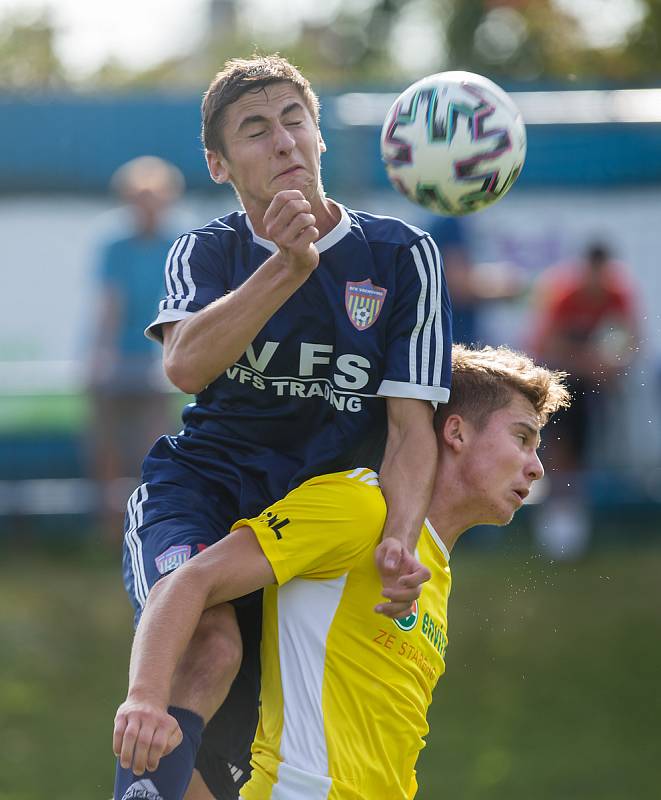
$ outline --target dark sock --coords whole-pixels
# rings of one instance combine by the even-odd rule
[[[198,750],[200,745],[204,722],[200,716],[189,710],[171,706],[168,711],[178,722],[183,735],[182,743],[167,756],[162,758],[155,773],[146,771],[142,776],[135,776],[131,770],[122,768],[117,761],[114,795],[114,800],[182,800],[191,779]]]

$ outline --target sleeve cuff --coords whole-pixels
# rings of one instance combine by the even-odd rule
[[[273,532],[269,529],[267,525],[262,525],[257,518],[245,518],[237,521],[230,527],[230,533],[241,527],[249,527],[253,532],[264,555],[271,566],[278,586],[288,581],[291,577],[286,568],[286,564],[278,555],[270,545],[273,538]]]
[[[192,316],[194,312],[183,311],[171,309],[167,309],[160,312],[155,320],[145,329],[144,334],[147,338],[160,343],[163,341],[161,326],[163,323],[176,322]]]
[[[426,386],[404,382],[385,380],[381,382],[377,392],[377,396],[419,399],[439,403],[448,403],[450,392],[449,388],[437,386]]]

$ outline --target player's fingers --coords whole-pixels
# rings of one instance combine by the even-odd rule
[[[113,752],[116,757],[120,755],[122,747],[122,743],[127,723],[126,717],[122,714],[118,714],[115,719],[113,731]]]
[[[275,194],[270,203],[265,214],[264,219],[275,219],[283,208],[291,202],[307,202],[306,198],[300,190],[296,189],[285,189]]]
[[[133,758],[133,772],[137,775],[142,775],[146,769],[150,747],[154,736],[154,726],[151,724],[143,724],[136,741]]]
[[[378,613],[392,619],[398,619],[410,615],[413,611],[412,603],[396,602],[379,603],[374,610]]]
[[[316,223],[316,217],[311,213],[309,208],[297,208],[283,210],[276,220],[265,226],[268,238],[277,243],[285,239],[295,237],[302,227]]]
[[[402,557],[402,545],[397,541],[390,538],[381,542],[376,551],[376,558],[377,566],[381,571],[390,572],[397,570],[400,564]]]
[[[174,749],[174,746],[168,749],[172,736],[179,727],[175,720],[168,716],[167,721],[157,727],[155,731],[148,751],[146,765],[147,770],[152,772],[157,769],[160,759]]]
[[[160,762],[160,759],[166,755],[165,750],[165,743],[161,741],[156,742],[152,739],[152,743],[147,753],[146,764],[146,770],[152,772],[156,771]]]
[[[180,745],[183,739],[183,734],[178,724],[175,729],[171,733],[168,740],[164,751],[162,756],[165,756],[172,752],[174,749]]]
[[[121,743],[121,749],[119,755],[121,768],[130,769],[132,766],[135,746],[139,731],[139,724],[132,720],[129,720],[124,731]]]
[[[279,237],[278,239],[274,239],[279,246],[289,247],[298,244],[301,236],[306,231],[311,229],[316,231],[316,219],[313,214],[302,213],[295,216]]]
[[[387,598],[392,603],[406,603],[411,604],[418,599],[421,593],[421,586],[420,584],[410,587],[395,586],[383,588],[382,593],[383,597]]]
[[[302,194],[298,193],[299,197],[288,200],[275,209],[271,205],[264,217],[264,225],[268,235],[271,238],[283,232],[298,214],[311,214],[311,204],[304,198]]]
[[[413,571],[403,575],[398,578],[398,586],[404,589],[418,587],[423,583],[429,581],[431,578],[431,573],[429,569],[423,565],[418,565],[418,567]]]
[[[273,232],[268,236],[278,247],[281,251],[298,250],[319,238],[319,234],[316,225],[316,218],[310,214],[299,214],[292,220],[286,228],[277,232]]]
[[[306,247],[318,240],[319,236],[319,230],[312,224],[305,227],[298,234],[293,243],[298,248]]]

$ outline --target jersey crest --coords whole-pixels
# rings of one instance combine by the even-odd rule
[[[369,278],[361,282],[347,281],[345,291],[345,307],[350,321],[357,330],[364,330],[370,327],[375,323],[379,316],[387,294],[386,288],[375,286]]]

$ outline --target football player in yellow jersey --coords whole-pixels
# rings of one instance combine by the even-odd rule
[[[431,575],[407,616],[393,621],[373,611],[398,597],[398,589],[383,590],[373,557],[387,512],[376,473],[362,469],[311,478],[254,519],[237,521],[232,533],[155,586],[150,595],[133,643],[128,696],[116,715],[113,747],[123,766],[140,775],[152,769],[178,745],[181,735],[176,720],[167,713],[171,681],[178,661],[204,609],[265,586],[260,720],[253,746],[252,776],[240,793],[247,800],[405,800],[416,795],[415,763],[427,732],[426,714],[435,684],[444,671],[448,635],[447,606],[451,580],[448,555],[460,534],[478,523],[507,524],[544,471],[537,454],[541,429],[551,413],[569,404],[563,373],[552,372],[507,348],[472,350],[456,344],[453,350],[453,382],[450,403],[437,409],[435,421],[439,453],[433,496],[418,545],[418,557]],[[151,795],[148,772],[143,780],[148,798],[174,800],[162,787]]]

